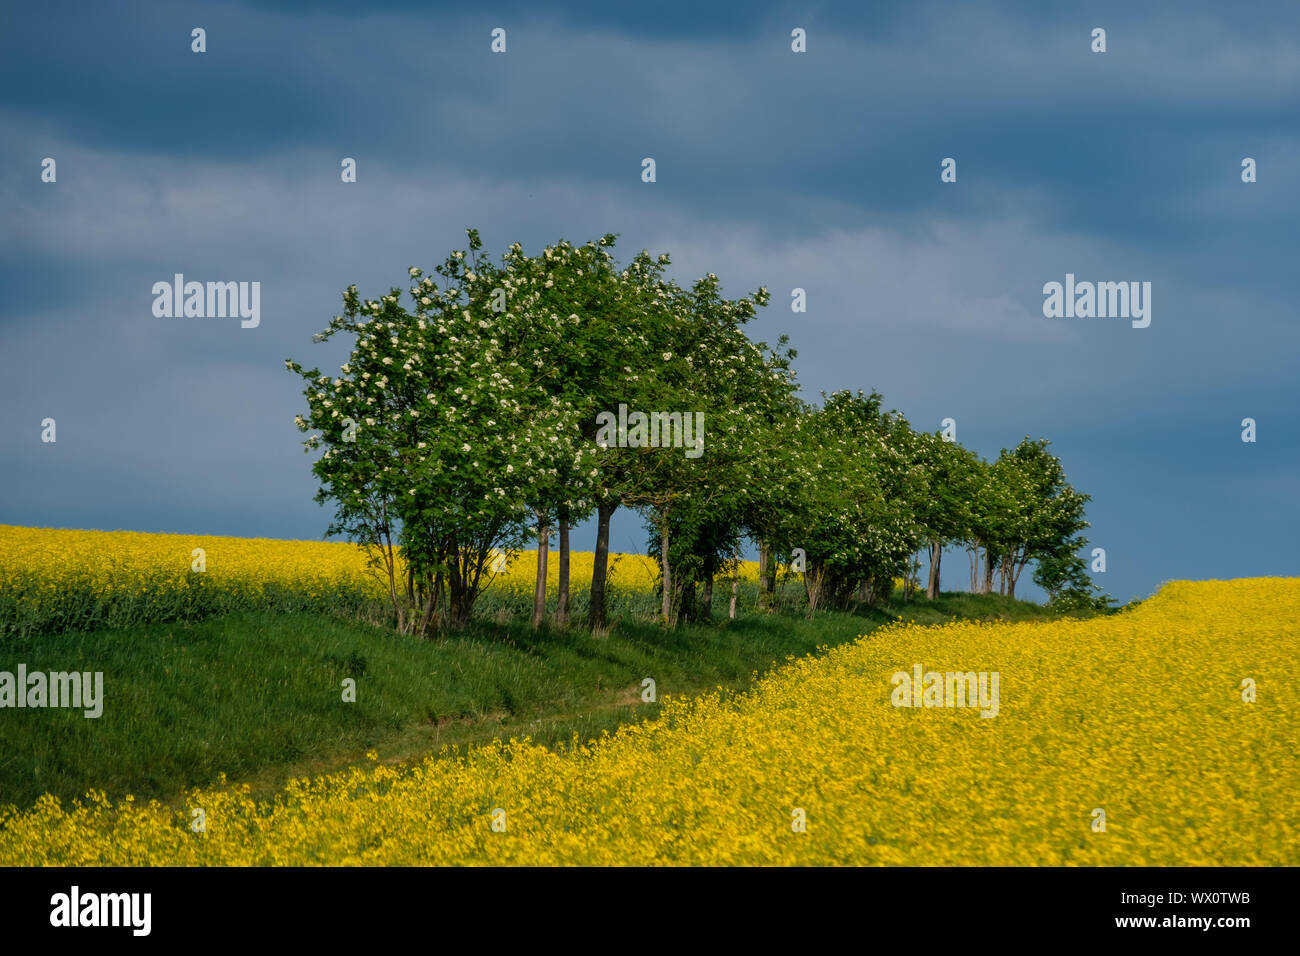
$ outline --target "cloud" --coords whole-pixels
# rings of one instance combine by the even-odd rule
[[[1297,459],[1286,443],[1296,348],[1288,241],[1300,200],[1294,115],[1300,99],[1299,10],[1268,4],[1239,15],[1208,4],[1100,5],[1082,16],[1039,6],[863,5],[770,8],[670,4],[629,10],[590,5],[560,14],[523,3],[431,16],[422,4],[310,7],[133,4],[128,15],[96,5],[17,8],[0,44],[0,271],[7,297],[0,318],[0,481],[8,491],[0,519],[315,536],[326,524],[291,421],[302,400],[284,357],[331,369],[345,357],[336,344],[312,346],[352,281],[369,295],[408,285],[407,265],[431,266],[478,226],[490,250],[618,232],[624,259],[643,247],[672,254],[678,279],[716,272],[732,296],[767,284],[774,299],[750,327],[757,338],[790,334],[806,396],[842,387],[877,388],[921,428],[955,416],[962,441],[989,455],[1025,434],[1048,435],[1094,490],[1093,521],[1118,553],[1186,546],[1166,525],[1224,495],[1275,504]],[[1155,310],[1149,330],[1116,321],[1044,319],[1041,286],[1069,272],[1084,280],[1151,280]],[[261,281],[263,324],[153,318],[151,286],[179,271],[191,279]],[[1258,418],[1267,459],[1218,442],[1244,414]],[[499,22],[509,30],[509,53],[488,53],[488,31]],[[39,443],[39,420],[58,417],[58,448]],[[189,28],[209,28],[209,54],[189,53]],[[1124,581],[1155,583],[1163,570],[1153,558]],[[1108,54],[1087,52],[1092,26],[1108,28]],[[1180,474],[1167,492],[1142,492],[1163,469]],[[789,52],[789,29],[808,28],[809,53]],[[959,183],[938,182],[942,157],[958,158]],[[58,184],[38,182],[42,157],[58,158]],[[1259,159],[1259,183],[1239,182],[1244,155]],[[642,156],[657,158],[659,182],[639,181]],[[358,160],[358,183],[339,182],[342,157]],[[807,290],[808,312],[789,311],[793,287]],[[1222,558],[1230,557],[1273,547],[1253,538]]]

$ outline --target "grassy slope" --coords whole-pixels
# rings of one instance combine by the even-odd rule
[[[658,706],[640,702],[641,679],[654,677],[660,695],[749,686],[753,674],[826,645],[838,645],[898,616],[931,623],[954,617],[1027,619],[1047,614],[1034,604],[956,593],[858,614],[825,612],[811,622],[794,615],[756,615],[668,632],[650,624],[621,621],[606,638],[593,638],[580,630],[532,632],[521,626],[480,624],[462,637],[430,642],[316,614],[238,613],[201,622],[63,634],[10,641],[0,657],[0,669],[104,671],[104,715],[94,720],[70,710],[5,710],[0,721],[0,802],[27,806],[46,791],[68,800],[94,788],[174,801],[184,787],[214,783],[222,772],[266,795],[289,778],[333,770],[358,762],[369,748],[388,761],[421,756],[442,747],[526,734],[544,745],[594,736],[619,724],[657,715]],[[342,680],[357,678],[357,703],[342,702]]]

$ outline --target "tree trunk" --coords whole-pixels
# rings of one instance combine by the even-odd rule
[[[984,578],[980,593],[991,593],[993,587],[994,565],[994,559],[991,550],[985,547],[985,559]]]
[[[415,593],[415,571],[408,565],[406,577],[406,593],[407,597],[406,606],[410,611],[412,625],[415,621],[416,605],[417,603]]]
[[[570,529],[567,511],[561,511],[558,524],[559,540],[559,554],[557,607],[554,618],[557,627],[564,628],[569,624],[570,578]]]
[[[675,596],[680,595],[679,599],[674,603],[677,613],[674,625],[679,621],[693,622],[700,619],[700,610],[697,598],[697,582],[692,582],[685,584],[679,580],[675,589]]]
[[[465,628],[471,619],[475,595],[471,591],[460,558],[453,556],[450,561],[451,567],[448,580],[450,621],[453,629],[458,630]]]
[[[534,606],[531,625],[534,630],[540,627],[545,615],[547,580],[547,570],[549,542],[549,524],[547,514],[538,512],[537,578],[534,597]]]
[[[1014,598],[1015,592],[1015,587],[1029,559],[1027,558],[1017,564],[1013,564],[1012,575],[1010,581],[1009,596]],[[1049,600],[1055,600],[1055,595],[1049,594]]]
[[[461,588],[454,607],[453,618],[456,630],[462,630],[467,627],[472,617],[473,602],[470,597],[469,592]]]
[[[769,609],[773,603],[773,577],[771,567],[771,552],[766,541],[759,539],[759,590],[758,605],[761,610]]]
[[[738,569],[739,559],[733,567],[733,572],[731,586],[731,592],[729,608],[729,619],[735,619],[736,614],[738,587]]]
[[[807,597],[807,617],[812,619],[819,604],[825,580],[825,573],[822,569],[809,566],[805,569],[804,578]]]
[[[661,605],[662,619],[665,626],[671,626],[671,609],[672,605],[671,572],[669,556],[669,528],[666,514],[660,516],[660,537],[662,584],[662,601]]]
[[[610,522],[618,504],[601,500],[597,505],[598,526],[594,556],[588,620],[589,627],[596,629],[605,627],[607,622],[606,597],[606,587],[608,563]]]
[[[707,575],[702,583],[699,608],[702,620],[711,618],[713,599],[714,580],[712,575]]]
[[[426,599],[427,603],[419,626],[418,633],[420,637],[427,637],[434,614],[438,609],[442,586],[441,581],[442,575],[439,571]]]
[[[1017,574],[1015,554],[1008,556],[1005,560],[1005,574],[1006,588],[1004,593],[1009,597],[1014,598]]]
[[[927,599],[934,600],[940,595],[940,576],[942,552],[942,543],[938,540],[931,540],[930,545],[930,564],[927,591]]]

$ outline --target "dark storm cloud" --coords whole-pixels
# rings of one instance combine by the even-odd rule
[[[1295,510],[1296,435],[1292,238],[1300,193],[1300,11],[1285,3],[1228,9],[1215,5],[853,5],[577,4],[555,12],[530,4],[438,8],[417,4],[138,4],[12,7],[0,36],[0,169],[3,378],[0,382],[0,522],[315,537],[326,525],[292,421],[302,402],[285,356],[329,369],[342,355],[311,343],[351,281],[371,295],[406,283],[407,265],[431,266],[474,224],[492,248],[618,233],[625,257],[643,247],[671,252],[679,277],[717,272],[733,295],[767,284],[774,302],[752,325],[757,338],[791,334],[806,395],[841,387],[877,387],[920,428],[955,416],[961,441],[990,456],[1027,434],[1049,436],[1079,486],[1092,494],[1093,536],[1110,554],[1107,585],[1125,599],[1168,578],[1295,571],[1295,557],[1274,525]],[[154,319],[150,286],[179,272],[193,279],[261,281],[263,325],[245,331],[235,322]],[[1088,280],[1151,280],[1155,310],[1148,330],[1109,320],[1045,320],[1041,288],[1069,272]],[[620,515],[623,548],[643,544],[637,520]],[[1243,416],[1260,420],[1260,444],[1238,441]],[[39,443],[39,420],[59,419],[57,447]],[[959,183],[939,184],[939,159],[958,159]],[[808,29],[808,54],[789,53],[791,27]],[[1092,27],[1107,27],[1109,53],[1088,52]],[[490,29],[508,29],[508,54],[488,52]],[[58,184],[38,181],[42,157],[58,158]],[[357,158],[359,182],[339,183],[341,157]],[[1241,157],[1259,161],[1259,183],[1240,183]],[[790,288],[807,289],[809,312],[789,312]],[[189,52],[191,27],[207,29],[208,53]],[[641,157],[657,159],[658,183],[639,182]]]

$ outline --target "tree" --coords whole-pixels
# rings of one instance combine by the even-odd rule
[[[672,348],[672,286],[662,276],[671,259],[665,254],[653,257],[643,249],[625,268],[608,282],[609,296],[599,309],[587,312],[587,321],[571,341],[576,369],[574,393],[580,405],[584,432],[596,449],[592,494],[597,516],[597,533],[593,562],[588,619],[591,629],[602,629],[607,623],[606,592],[610,523],[627,487],[636,481],[639,463],[616,445],[602,449],[597,442],[600,414],[616,414],[621,404],[634,409],[654,408],[662,352]]]
[[[969,507],[969,524],[965,543],[972,554],[972,580],[974,593],[989,593],[992,589],[995,567],[999,565],[1006,545],[1005,532],[1014,508],[1013,491],[1004,473],[982,459],[975,458]]]
[[[736,568],[742,539],[755,515],[767,505],[772,471],[772,425],[796,409],[796,384],[791,364],[794,354],[783,335],[772,349],[764,342],[751,342],[741,329],[768,300],[766,288],[734,301],[720,296],[717,276],[710,274],[697,281],[689,292],[675,291],[681,306],[675,313],[685,324],[676,338],[696,401],[708,410],[704,416],[710,424],[707,451],[689,462],[689,471],[674,478],[686,491],[667,508],[649,508],[653,554],[661,559],[661,578],[666,570],[672,582],[665,613],[670,617],[677,606],[688,619],[710,616],[714,578],[726,567]],[[666,527],[671,546],[665,563],[662,532]],[[638,500],[651,498],[638,491]]]
[[[1086,538],[1079,536],[1062,542],[1059,547],[1038,557],[1033,576],[1034,581],[1047,592],[1050,605],[1062,610],[1108,610],[1113,600],[1109,594],[1101,593],[1089,576],[1087,562],[1078,552],[1089,545]]]
[[[1004,593],[1014,598],[1016,585],[1025,566],[1034,559],[1056,557],[1088,524],[1083,515],[1089,496],[1079,493],[1069,484],[1059,459],[1049,453],[1047,439],[1033,440],[1026,437],[1014,450],[1003,450],[992,470],[1001,491],[993,533]]]
[[[607,235],[578,247],[562,239],[535,257],[526,256],[517,242],[504,256],[504,271],[524,297],[525,306],[515,311],[509,346],[529,372],[544,401],[536,410],[539,423],[553,430],[545,444],[526,462],[532,480],[528,505],[536,520],[537,568],[532,625],[538,628],[545,613],[550,528],[558,524],[560,539],[559,590],[556,623],[561,626],[568,624],[569,572],[569,525],[590,512],[598,474],[592,431],[592,400],[601,374],[608,372],[593,358],[609,348],[610,324],[619,319],[617,277],[611,250],[616,237]]]
[[[695,436],[702,442],[694,455],[679,449],[637,449],[635,471],[625,477],[621,499],[642,509],[659,542],[661,581],[661,621],[670,626],[676,622],[683,598],[705,574],[716,573],[723,556],[735,553],[747,496],[754,483],[754,440],[775,405],[789,401],[795,385],[789,370],[789,356],[748,339],[741,328],[770,297],[765,287],[735,300],[721,296],[717,276],[709,273],[686,290],[667,283],[667,336],[651,388],[643,393],[653,410],[678,410],[704,423],[705,434]],[[674,551],[673,528],[690,529],[691,539]]]
[[[917,434],[918,458],[925,472],[928,492],[919,500],[917,519],[924,529],[929,552],[929,574],[926,593],[928,599],[936,599],[940,592],[942,552],[947,544],[966,540],[970,534],[972,519],[972,504],[976,497],[980,475],[976,456],[958,444],[941,438],[938,433]]]
[[[348,287],[343,310],[318,337],[352,336],[350,357],[335,377],[285,361],[303,379],[308,415],[296,418],[307,450],[324,449],[312,468],[320,483],[316,499],[336,505],[330,534],[345,534],[366,547],[386,586],[397,628],[409,634],[465,625],[491,576],[492,556],[534,538],[538,554],[532,626],[545,618],[550,535],[560,531],[560,583],[555,622],[568,624],[568,526],[595,509],[598,524],[589,625],[604,627],[610,517],[624,503],[645,517],[661,576],[660,615],[665,625],[710,615],[714,578],[738,561],[745,535],[758,542],[761,568],[760,607],[772,599],[772,557],[803,553],[808,611],[878,599],[930,549],[929,597],[938,596],[944,545],[961,541],[985,562],[979,590],[991,591],[995,569],[1010,596],[1029,562],[1053,595],[1081,593],[1078,551],[1087,497],[1073,490],[1045,440],[1025,440],[991,464],[935,434],[919,434],[876,393],[835,392],[813,407],[796,399],[792,352],[783,336],[774,349],[748,338],[743,327],[769,299],[765,287],[734,300],[723,296],[712,272],[685,289],[663,275],[671,260],[642,251],[621,272],[614,259],[612,234],[579,246],[562,239],[529,257],[517,242],[494,264],[471,228],[467,250],[454,250],[429,276],[412,267],[411,306],[403,306],[399,289],[369,301]]]
[[[436,270],[444,285],[411,268],[413,310],[402,308],[396,287],[378,300],[361,300],[354,285],[344,293],[344,309],[316,339],[324,340],[341,333],[355,337],[351,356],[334,379],[286,359],[286,366],[304,378],[309,414],[296,420],[301,430],[318,429],[305,442],[306,449],[326,448],[312,469],[321,482],[317,500],[334,500],[337,513],[330,534],[345,534],[366,547],[385,576],[398,629],[425,635],[434,627],[465,626],[480,593],[490,580],[488,564],[493,553],[519,546],[525,532],[538,449],[550,449],[557,421],[537,411],[551,407],[547,393],[520,360],[516,323],[537,301],[534,293],[478,255],[482,245],[476,230],[468,230],[469,250],[454,250]],[[515,300],[502,312],[503,294]]]
[[[824,398],[823,408],[790,418],[785,440],[792,453],[787,509],[772,521],[773,548],[787,554],[800,547],[806,555],[805,583],[809,617],[824,603],[843,608],[855,600],[875,600],[887,593],[925,533],[915,516],[916,501],[924,489],[923,476],[910,460],[905,437],[910,430],[901,415],[881,412],[881,396],[843,391]]]

